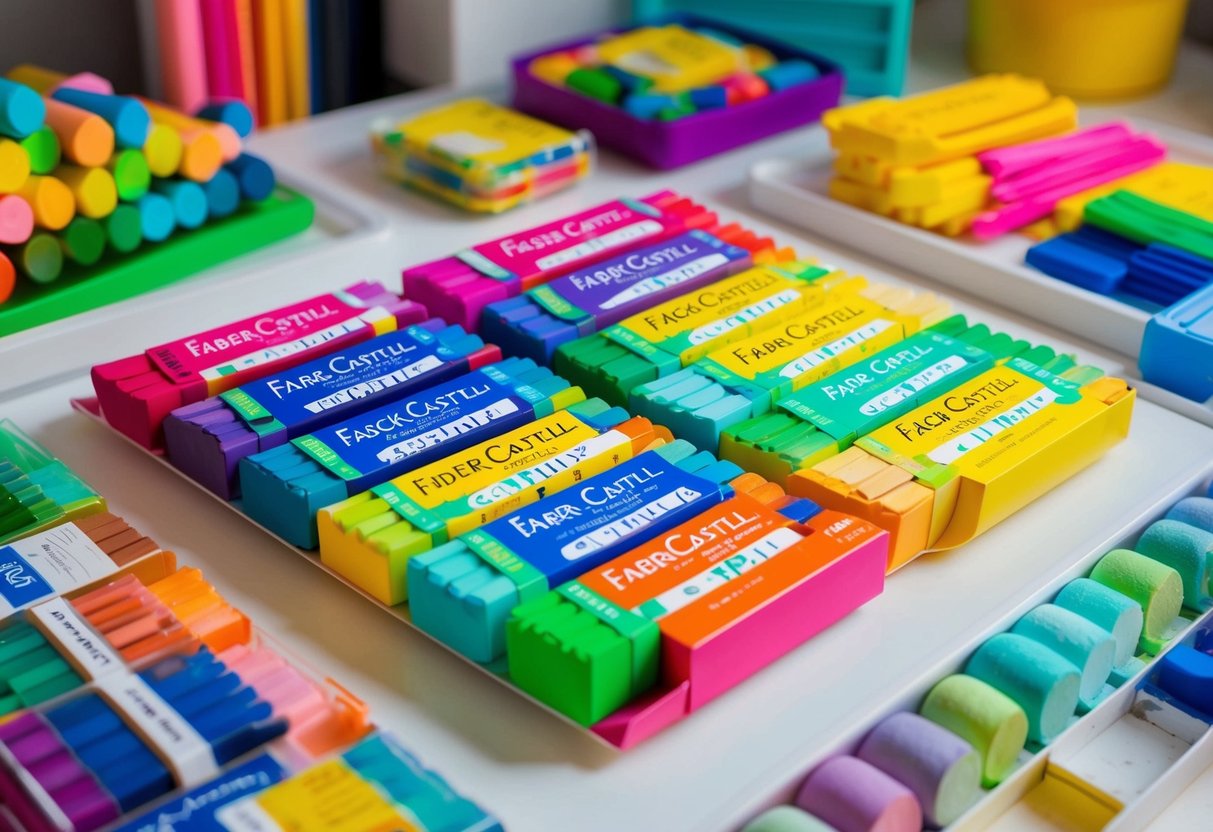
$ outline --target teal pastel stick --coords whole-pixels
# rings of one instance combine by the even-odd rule
[[[206,194],[198,183],[186,180],[166,180],[158,179],[153,182],[153,190],[167,198],[170,203],[176,225],[186,229],[192,229],[200,227],[207,220],[208,206]]]
[[[158,193],[148,193],[139,199],[136,204],[139,210],[143,240],[159,242],[168,238],[176,228],[176,220],[172,204],[169,199]]]
[[[1167,519],[1176,520],[1209,532],[1213,532],[1213,498],[1205,497],[1190,497],[1179,501],[1166,514]]]
[[[240,195],[239,186],[235,176],[231,172],[221,168],[212,179],[202,185],[207,204],[207,212],[208,220],[214,220],[228,216],[236,211],[240,203]]]
[[[195,113],[195,117],[225,124],[233,128],[241,138],[247,137],[252,133],[254,126],[254,120],[251,110],[244,102],[237,100],[226,100],[209,102]]]
[[[1088,711],[1096,705],[1115,666],[1116,646],[1112,634],[1075,612],[1054,604],[1043,604],[1024,615],[1013,627],[1010,632],[1028,637],[1052,650],[1075,666],[1080,672],[1080,706]]]
[[[1026,636],[1012,633],[1000,633],[987,640],[971,657],[963,672],[994,687],[1018,704],[1026,713],[1028,720],[1028,739],[1043,746],[1050,742],[1066,728],[1078,705],[1080,688],[1080,673],[1073,664],[1047,647]]]
[[[273,192],[276,182],[275,174],[271,166],[260,158],[247,153],[243,153],[224,167],[237,177],[242,198],[254,201],[262,201],[268,198]]]
[[[409,605],[414,625],[476,662],[490,663],[506,655],[506,622],[515,608],[645,542],[733,495],[729,482],[745,472],[679,439],[550,496],[408,560]],[[512,559],[507,564],[488,555],[507,551]]]
[[[1192,610],[1203,611],[1210,606],[1208,565],[1213,553],[1213,533],[1174,519],[1163,519],[1151,524],[1143,534],[1134,548],[1138,552],[1175,569],[1183,580],[1184,606]]]
[[[61,86],[51,95],[55,99],[95,114],[104,119],[114,129],[115,141],[122,148],[142,148],[146,142],[151,126],[151,119],[146,107],[136,99],[124,96],[108,95]]]
[[[1054,601],[1056,605],[1070,610],[1082,616],[1112,635],[1115,643],[1114,663],[1116,667],[1122,666],[1134,658],[1144,625],[1144,615],[1141,607],[1136,601],[1097,581],[1087,578],[1078,578],[1063,587]]]
[[[43,125],[46,113],[45,105],[40,95],[32,89],[22,84],[0,77],[0,134],[20,140],[32,134]]]

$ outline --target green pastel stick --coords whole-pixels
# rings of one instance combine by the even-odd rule
[[[56,134],[52,128],[45,125],[24,139],[20,143],[28,155],[31,173],[39,175],[48,175],[59,165],[61,157],[61,148]]]
[[[44,284],[52,282],[58,278],[63,269],[63,254],[57,238],[53,234],[42,232],[33,234],[27,242],[11,249],[10,258],[21,273],[35,282]]]
[[[63,252],[71,261],[83,266],[93,265],[100,259],[105,249],[107,237],[105,229],[99,221],[77,216],[60,234]]]
[[[135,149],[127,149],[114,154],[107,164],[107,168],[114,178],[119,198],[125,201],[137,200],[149,191],[151,176],[147,161],[141,150]]]
[[[143,241],[142,226],[142,220],[139,208],[133,205],[119,204],[113,213],[101,221],[105,231],[110,249],[120,253],[128,253],[134,251]]]

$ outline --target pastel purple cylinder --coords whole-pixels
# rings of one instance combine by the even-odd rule
[[[843,756],[831,759],[817,767],[808,777],[797,795],[796,804],[842,832],[921,832],[923,817],[918,800],[910,789],[875,767],[855,757]]]

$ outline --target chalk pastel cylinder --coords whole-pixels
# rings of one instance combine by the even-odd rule
[[[236,176],[242,198],[253,201],[263,201],[272,194],[276,184],[275,174],[271,166],[261,158],[244,152],[225,167]]]
[[[231,127],[240,138],[248,137],[254,129],[254,119],[251,109],[242,101],[234,100],[213,101],[198,110],[195,115],[197,118],[225,124]]]
[[[220,122],[204,120],[192,117],[178,110],[157,104],[146,99],[138,99],[147,109],[153,121],[173,127],[185,138],[200,133],[207,133],[213,136],[219,144],[223,161],[230,162],[240,154],[242,145],[239,135],[231,126]]]
[[[1077,613],[1112,635],[1115,644],[1114,663],[1117,668],[1126,664],[1136,653],[1144,622],[1144,615],[1140,604],[1119,592],[1089,578],[1080,578],[1072,581],[1061,590],[1054,601],[1056,605]]]
[[[106,166],[113,178],[119,199],[126,201],[134,201],[141,197],[150,188],[151,174],[145,155],[138,149],[127,149],[115,153]]]
[[[41,175],[51,174],[61,161],[61,151],[57,136],[51,127],[44,125],[21,141],[21,146],[26,152],[31,173]]]
[[[31,173],[31,167],[29,157],[25,149],[16,141],[6,138],[0,138],[0,194],[10,194],[18,192]]]
[[[115,145],[114,131],[102,117],[52,98],[46,98],[46,122],[55,132],[59,142],[62,155],[71,162],[86,167],[97,167],[103,165],[113,153]]]
[[[181,137],[176,130],[165,125],[153,123],[149,131],[148,138],[142,150],[151,175],[163,178],[175,175],[181,165],[184,149]]]
[[[57,231],[65,227],[75,215],[76,207],[74,195],[68,186],[55,177],[30,175],[18,193],[32,207],[35,224],[46,229]]]
[[[1183,602],[1183,580],[1176,570],[1151,558],[1128,549],[1115,549],[1104,555],[1092,570],[1090,577],[1132,599],[1142,607],[1144,615],[1143,627],[1139,649],[1155,656],[1165,643],[1169,629],[1180,613]]]
[[[772,91],[779,91],[790,87],[809,82],[819,77],[820,73],[815,66],[807,61],[796,59],[792,59],[761,69],[757,73],[767,84]]]
[[[90,72],[77,73],[70,75],[30,64],[22,64],[11,69],[5,74],[9,79],[28,86],[40,94],[47,95],[62,87],[68,87],[111,96],[114,92],[112,84],[105,78]]]
[[[962,674],[955,674],[942,680],[929,692],[920,709],[921,715],[955,734],[973,746],[982,760],[982,784],[987,787],[996,786],[1010,774],[1027,739],[1028,719],[1023,709],[1012,699],[997,689],[974,677]]]
[[[921,832],[923,821],[921,809],[913,793],[905,786],[873,766],[855,757],[841,756],[826,761],[812,771],[797,794],[795,804],[841,832]]]
[[[173,206],[169,199],[158,193],[149,192],[139,199],[136,204],[140,212],[142,238],[152,242],[159,242],[168,238],[175,230],[176,222]]]
[[[60,276],[63,266],[63,254],[58,240],[54,235],[43,232],[34,233],[24,244],[9,250],[9,255],[18,271],[29,279],[41,284],[51,283]]]
[[[146,141],[151,122],[146,109],[138,100],[126,96],[104,95],[66,87],[57,90],[52,94],[52,98],[92,113],[104,119],[114,132],[115,144],[121,148],[141,148]]]
[[[42,126],[47,114],[45,102],[37,92],[29,87],[6,78],[0,78],[0,134],[17,139],[23,139]]]
[[[32,235],[35,223],[33,211],[29,203],[24,197],[15,194],[0,196],[0,243],[7,244],[17,244],[24,243]]]
[[[1092,707],[1115,667],[1116,645],[1111,633],[1075,612],[1054,604],[1044,604],[1028,612],[1013,627],[1011,632],[1031,639],[1043,645],[1071,663],[1080,673],[1079,697],[1084,706]]]
[[[0,304],[2,304],[10,298],[15,287],[16,281],[16,271],[12,262],[5,253],[0,252]]]
[[[64,255],[73,262],[82,266],[90,266],[100,260],[106,245],[106,232],[98,220],[78,216],[61,232],[60,239]]]
[[[838,832],[833,827],[816,817],[795,806],[779,806],[768,810],[753,820],[744,827],[742,832]]]
[[[1158,686],[1177,699],[1209,716],[1213,716],[1213,656],[1182,643],[1170,651],[1160,660],[1156,677]]]
[[[102,167],[94,167],[88,168],[64,164],[57,169],[56,177],[68,187],[74,197],[77,214],[94,219],[108,215],[116,207],[118,196],[114,178],[108,170]]]
[[[198,183],[186,180],[156,180],[152,187],[155,192],[167,198],[171,205],[176,226],[186,229],[194,229],[199,227],[207,220],[207,201],[204,191]]]
[[[1200,612],[1209,605],[1209,580],[1208,561],[1213,552],[1213,533],[1174,519],[1162,519],[1150,525],[1138,540],[1135,550],[1176,570],[1183,581],[1184,606]]]
[[[986,682],[1007,695],[1023,709],[1028,718],[1028,739],[1045,746],[1065,729],[1074,715],[1078,704],[1080,684],[1080,674],[1073,664],[1043,645],[1027,637],[1011,633],[1001,633],[992,637],[979,647],[966,665],[965,673]]]
[[[1165,515],[1167,519],[1176,520],[1203,530],[1207,532],[1213,532],[1213,498],[1205,497],[1188,497],[1176,503]]]
[[[106,233],[108,247],[119,253],[128,253],[134,251],[141,243],[143,238],[141,213],[137,204],[119,204],[111,214],[101,221]]]
[[[219,142],[211,133],[203,131],[178,132],[182,143],[182,153],[177,172],[181,177],[200,182],[209,180],[223,163],[222,151]]]
[[[874,766],[910,789],[916,796],[928,826],[948,826],[979,798],[982,773],[981,758],[971,744],[939,725],[917,714],[902,712],[886,718],[865,737],[856,753],[858,758]]]
[[[226,169],[221,168],[212,179],[201,185],[206,198],[208,219],[218,219],[229,216],[236,211],[239,206],[241,197],[238,183],[235,176]]]

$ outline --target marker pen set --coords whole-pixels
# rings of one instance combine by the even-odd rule
[[[492,815],[456,791],[438,774],[428,769],[390,735],[377,730],[338,756],[301,764],[270,752],[262,753],[176,799],[170,800],[115,828],[112,832],[253,832],[303,832],[424,829],[430,832],[500,832],[504,828]]]
[[[480,98],[462,99],[418,114],[402,122],[379,122],[372,126],[371,145],[381,169],[387,177],[470,211],[496,213],[538,199],[572,185],[590,174],[594,156],[594,138],[587,130],[574,133]]]
[[[360,282],[337,292],[321,295],[148,349],[144,353],[93,366],[91,379],[105,420],[128,438],[152,450],[163,446],[162,422],[174,410],[277,371],[290,368],[337,348],[364,341],[384,332],[426,320],[424,306],[402,299],[373,282]]]
[[[416,391],[476,369],[500,357],[500,352],[456,325],[448,326],[438,318],[391,331],[315,357],[309,361],[172,411],[164,422],[165,448],[171,463],[226,500],[240,495],[237,472],[240,459],[271,449],[319,428],[407,396]]]
[[[1043,773],[1044,783],[1061,776],[1078,784],[1080,794],[1061,801],[1070,806],[1107,795],[1099,791],[1098,784],[1083,786],[1082,749],[1093,744],[1092,734],[1115,730],[1108,710],[1121,712],[1132,724],[1128,732],[1134,746],[1151,741],[1149,725],[1166,731],[1164,743],[1173,747],[1186,720],[1195,715],[1201,722],[1199,736],[1213,719],[1207,681],[1213,678],[1207,627],[1178,643],[1194,620],[1208,622],[1209,599],[1208,551],[1213,551],[1213,498],[1190,496],[1172,506],[1164,517],[1147,526],[1133,547],[1110,550],[1096,561],[1088,576],[1071,578],[1046,603],[1040,603],[1019,617],[1007,630],[987,637],[963,663],[962,670],[932,684],[924,698],[914,700],[916,709],[888,714],[849,746],[849,753],[834,756],[813,768],[797,792],[794,807],[779,807],[748,824],[746,832],[764,832],[766,829],[889,829],[897,832],[919,832],[923,827],[946,827],[962,819],[983,796],[1014,779],[1010,794],[1023,794],[1042,779],[1041,773],[1018,777],[1028,765]],[[1080,828],[1101,828],[1130,801],[1106,799],[1103,820],[1094,826]],[[1067,742],[1063,751],[1060,737],[1076,724],[1089,724],[1077,742]],[[1048,749],[1047,763],[1037,767],[1026,757]],[[1152,765],[1135,777],[1155,777]],[[1131,789],[1131,797],[1140,795],[1148,782]],[[1150,749],[1140,759],[1154,759]],[[1036,805],[1049,806],[1060,797]]]
[[[16,538],[47,529],[62,522],[79,519],[105,510],[105,500],[64,464],[36,442],[27,436],[10,420],[0,420],[0,545]]]
[[[431,314],[473,330],[478,326],[483,308],[494,301],[506,300],[571,271],[579,269],[643,244],[652,244],[689,230],[715,226],[716,215],[689,199],[667,190],[641,198],[614,200],[554,221],[466,249],[444,258],[404,269],[403,273],[404,295],[426,306]]]
[[[191,230],[236,214],[242,207],[267,200],[275,188],[274,172],[263,160],[243,152],[241,135],[227,123],[191,116],[148,100],[114,94],[112,86],[93,75],[68,76],[25,64],[14,68],[0,82],[0,94],[7,114],[0,122],[0,183],[5,219],[0,260],[9,274],[15,269],[34,284],[53,284],[65,271],[65,263],[86,270],[100,263],[107,250],[117,259],[133,254],[144,243],[161,243],[179,230]],[[8,298],[15,285],[0,280],[0,303]]]
[[[511,299],[488,304],[480,317],[480,333],[490,341],[500,345],[505,352],[549,364],[558,346],[582,336],[587,336],[619,322],[634,313],[759,264],[778,263],[795,259],[789,248],[776,250],[773,241],[733,223],[725,226],[691,230],[654,245],[632,249],[588,267],[577,269]]]

